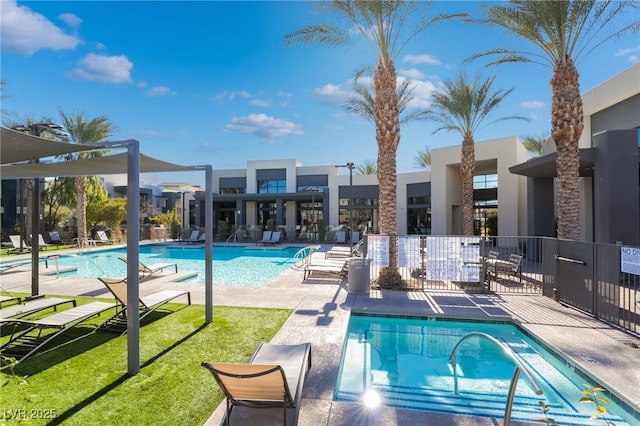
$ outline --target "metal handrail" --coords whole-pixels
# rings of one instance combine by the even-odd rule
[[[454,385],[454,392],[458,395],[458,380],[456,356],[455,354],[459,346],[468,338],[475,336],[485,338],[500,347],[507,356],[513,361],[516,366],[511,381],[506,405],[503,426],[510,426],[510,421],[513,402],[515,396],[515,392],[520,373],[522,373],[530,388],[538,395],[542,395],[543,391],[529,371],[515,356],[511,350],[498,340],[492,336],[481,332],[471,332],[460,339],[453,349],[450,356],[453,365]]]

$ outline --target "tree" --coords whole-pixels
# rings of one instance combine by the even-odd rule
[[[111,135],[115,128],[106,117],[102,116],[89,120],[85,118],[84,113],[65,114],[61,109],[59,112],[64,126],[69,136],[69,142],[79,144],[87,144],[105,141]],[[75,180],[77,195],[77,203],[76,214],[78,239],[82,240],[87,238],[87,218],[86,214],[87,204],[86,194],[88,181],[86,176],[77,176]],[[101,151],[93,151],[89,152],[80,152],[68,155],[67,160],[80,160],[99,156],[104,153]]]
[[[366,159],[363,163],[356,166],[356,170],[358,174],[363,175],[371,175],[376,174],[377,170],[377,167],[376,162],[368,159]]]
[[[52,180],[47,181],[41,197],[45,212],[43,221],[45,230],[52,231],[64,220],[69,218],[63,218],[63,210],[65,213],[65,217],[68,212],[68,207],[72,206],[76,202],[75,184],[73,178],[56,177]]]
[[[507,4],[503,3],[486,6],[480,23],[505,29],[520,40],[528,41],[535,48],[530,51],[497,48],[474,55],[469,60],[489,55],[495,58],[489,65],[518,62],[533,63],[551,68],[553,73],[550,82],[552,91],[551,114],[551,135],[556,145],[557,155],[557,198],[558,238],[578,240],[581,236],[579,181],[579,141],[584,127],[582,101],[579,86],[578,63],[608,40],[628,32],[640,30],[637,14],[630,13],[631,23],[616,22],[628,11],[636,7],[635,1],[557,0],[512,0]]]
[[[419,150],[418,153],[414,159],[416,165],[421,168],[428,170],[431,168],[431,152],[429,147],[427,147],[423,150]]]
[[[320,2],[316,4],[320,11],[326,12],[340,24],[326,23],[312,24],[285,36],[286,45],[306,45],[317,43],[333,46],[355,46],[357,41],[364,41],[378,58],[373,75],[374,88],[373,113],[376,130],[376,140],[378,147],[377,172],[379,187],[380,232],[389,236],[389,267],[381,271],[378,282],[382,286],[398,286],[402,285],[397,263],[397,235],[396,188],[397,184],[396,165],[396,153],[400,138],[400,115],[397,91],[397,75],[394,62],[398,55],[411,39],[434,24],[441,21],[459,15],[446,15],[429,16],[431,2],[375,1],[342,1]]]
[[[495,75],[482,80],[478,75],[473,81],[469,81],[464,72],[459,72],[455,80],[447,80],[443,82],[444,92],[432,94],[433,108],[425,112],[425,118],[441,124],[433,133],[443,130],[459,132],[463,139],[462,144],[460,169],[462,185],[463,234],[468,236],[474,234],[473,221],[473,180],[475,173],[475,158],[474,135],[477,130],[495,122],[512,119],[527,120],[522,117],[513,116],[499,118],[490,122],[485,122],[490,115],[513,89],[492,91]]]
[[[528,136],[524,137],[524,139],[522,143],[524,147],[532,156],[537,157],[541,156],[542,152],[543,145],[547,142],[547,136],[543,135],[538,136]]]

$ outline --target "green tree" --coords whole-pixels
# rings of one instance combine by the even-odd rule
[[[377,170],[377,166],[376,162],[368,159],[367,158],[364,162],[356,166],[356,170],[358,174],[363,175],[371,175],[376,174]]]
[[[86,179],[85,195],[86,203],[85,217],[87,229],[91,229],[105,222],[104,221],[103,213],[101,210],[109,198],[107,191],[103,188],[101,180],[95,176],[88,176]],[[74,178],[74,186],[77,191],[77,180]]]
[[[495,122],[512,119],[527,120],[517,116],[503,117],[489,122],[485,122],[490,115],[513,89],[492,91],[495,75],[482,80],[478,75],[473,81],[469,81],[464,72],[459,72],[455,80],[447,80],[443,82],[444,92],[434,94],[432,99],[433,107],[425,113],[425,118],[441,124],[433,133],[443,130],[459,132],[462,137],[461,163],[460,168],[462,187],[463,234],[469,236],[474,235],[473,220],[473,180],[475,173],[475,156],[474,135],[477,130]]]
[[[578,240],[581,234],[579,180],[579,141],[584,127],[582,101],[579,85],[579,75],[577,64],[605,42],[630,31],[640,30],[637,12],[633,11],[637,5],[635,1],[557,0],[513,0],[508,3],[491,4],[485,7],[480,23],[505,29],[517,38],[529,42],[533,50],[515,50],[504,48],[496,48],[472,56],[469,60],[489,55],[495,58],[489,65],[518,62],[533,63],[549,67],[553,71],[550,83],[552,91],[551,112],[551,135],[556,145],[557,155],[557,196],[558,238]],[[628,16],[631,23],[622,22]]]
[[[77,144],[87,144],[105,141],[115,130],[115,127],[110,123],[106,117],[102,116],[91,119],[87,119],[83,113],[66,114],[61,109],[59,112],[65,129],[69,136],[69,142]],[[88,178],[85,176],[77,176],[75,180],[77,196],[77,205],[76,212],[78,237],[80,240],[87,238],[87,192]],[[94,151],[86,152],[82,151],[71,155],[67,157],[68,160],[72,159],[79,160],[100,156],[105,152],[101,151]]]
[[[423,150],[419,150],[417,155],[414,157],[414,161],[417,166],[424,169],[429,170],[431,167],[431,151],[429,147],[427,147]]]
[[[542,135],[537,136],[528,136],[524,137],[524,139],[522,143],[524,147],[532,156],[537,157],[541,156],[543,146],[546,142],[548,136]]]
[[[364,41],[378,58],[373,75],[374,88],[373,113],[376,130],[376,140],[378,147],[377,172],[379,184],[380,233],[390,236],[389,257],[389,267],[380,272],[379,283],[383,286],[398,286],[402,285],[397,263],[397,246],[396,153],[400,138],[400,108],[397,90],[397,76],[394,61],[410,40],[434,24],[455,15],[442,15],[430,16],[431,2],[377,1],[332,1],[315,3],[321,12],[327,12],[336,23],[328,22],[309,25],[284,37],[287,45],[306,45],[317,43],[333,46],[355,46],[358,41]]]
[[[43,190],[41,199],[45,210],[43,219],[45,230],[51,231],[56,229],[61,222],[68,220],[68,217],[63,217],[70,213],[68,208],[75,204],[76,199],[75,186],[73,178],[58,177],[47,181]]]

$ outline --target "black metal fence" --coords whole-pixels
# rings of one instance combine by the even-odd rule
[[[640,333],[640,276],[621,271],[621,246],[541,237],[455,237],[421,236],[398,236],[398,269],[407,290],[426,290],[541,294],[592,315],[602,320],[634,333]],[[378,277],[383,267],[377,256],[384,256],[384,250],[379,250],[381,236],[369,235],[365,250],[372,259],[370,273],[373,287],[378,286]],[[504,266],[497,269],[496,264]]]

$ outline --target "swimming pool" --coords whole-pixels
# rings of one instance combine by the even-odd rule
[[[491,323],[429,319],[368,316],[352,314],[348,326],[334,398],[339,401],[360,401],[372,392],[378,395],[383,405],[444,413],[503,418],[511,379],[515,368],[514,364],[501,349],[488,340],[470,337],[457,350],[457,364],[459,395],[454,394],[453,368],[449,357],[453,348],[462,337],[472,332],[487,333],[507,345],[524,366],[530,371],[544,392],[542,396],[537,396],[522,378],[518,381],[511,420],[528,422],[543,419],[539,402],[544,399],[550,408],[549,415],[559,425],[602,425],[603,420],[589,420],[596,411],[595,404],[579,404],[584,383],[596,385],[579,374],[514,325],[507,323]],[[618,424],[639,424],[631,415],[608,398],[607,419]]]
[[[213,283],[220,285],[253,286],[261,286],[294,264],[292,258],[298,249],[294,248],[274,249],[259,249],[240,247],[217,247],[213,247]],[[126,264],[117,258],[126,256],[126,248],[92,252],[83,252],[76,255],[61,256],[58,262],[59,266],[73,266],[79,268],[74,272],[69,272],[67,276],[76,276],[89,278],[106,277],[120,277],[126,275]],[[204,247],[196,247],[157,245],[146,245],[140,247],[140,261],[146,264],[163,263],[167,262],[178,263],[178,272],[190,271],[197,272],[197,276],[187,282],[198,283],[204,283],[205,277]]]

